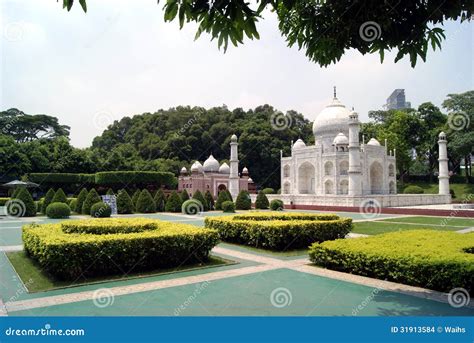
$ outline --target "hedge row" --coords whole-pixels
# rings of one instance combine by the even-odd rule
[[[95,175],[93,174],[64,173],[31,173],[26,175],[29,181],[41,184],[93,184],[95,179]]]
[[[348,218],[344,218],[332,220],[303,220],[299,219],[287,220],[267,220],[239,219],[247,216],[238,216],[230,217],[227,216],[223,217],[205,217],[205,227],[217,230],[221,239],[228,242],[248,245],[268,249],[281,251],[284,250],[304,248],[315,242],[320,242],[328,240],[332,240],[345,237],[352,230],[352,219]]]
[[[98,234],[125,233],[140,232],[157,229],[157,220],[142,218],[129,219],[123,218],[106,218],[108,219],[94,220],[96,219],[74,220],[66,221],[61,223],[62,231],[66,233],[77,233]]]
[[[5,206],[5,204],[11,199],[7,197],[8,198],[2,198],[4,197],[0,198],[0,206]]]
[[[232,216],[235,220],[252,220],[256,221],[271,220],[317,220],[321,221],[330,220],[336,220],[340,218],[337,214],[316,214],[297,212],[284,213],[266,212],[252,212],[245,214]]]
[[[388,233],[366,238],[343,240],[313,244],[310,249],[310,260],[319,266],[340,271],[427,288],[447,292],[455,288],[464,288],[474,296],[474,254],[468,252],[474,248],[474,234],[466,234],[462,235],[457,233],[428,230],[411,230],[407,231]]]
[[[204,261],[208,258],[210,251],[218,242],[218,235],[216,231],[199,228],[190,225],[156,221],[157,225],[156,229],[141,232],[97,235],[93,234],[70,234],[63,232],[61,224],[32,224],[23,227],[23,240],[26,253],[35,260],[47,271],[60,279],[73,280],[82,276],[100,276],[112,274],[122,275],[124,271],[128,273],[165,268],[171,268],[176,266]],[[136,218],[129,221],[135,222]]]

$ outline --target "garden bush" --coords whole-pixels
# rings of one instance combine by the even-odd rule
[[[205,196],[206,205],[205,205],[209,210],[213,210],[214,208],[214,198],[210,192],[211,191],[206,191]]]
[[[164,185],[167,186],[174,186],[176,183],[176,178],[173,173],[167,172],[141,171],[112,171],[108,172],[99,172],[95,174],[95,183],[98,185],[121,185],[125,184],[129,185],[131,184],[143,186],[143,187],[149,184],[152,184],[160,186]]]
[[[67,197],[63,190],[60,187],[55,193],[53,199],[52,197],[51,203],[63,203],[67,204]]]
[[[6,205],[6,210],[9,215],[17,217],[31,217],[36,216],[37,209],[34,201],[31,195],[27,189],[21,186],[14,199],[13,197]]]
[[[275,199],[270,202],[270,210],[277,211],[282,211],[284,209],[284,205],[283,201],[278,199]]]
[[[107,218],[99,220],[91,219],[86,219],[65,221],[61,223],[61,228],[63,232],[68,233],[103,234],[130,233],[137,232],[141,232],[149,230],[155,230],[158,224],[156,220],[144,218],[134,218],[133,220],[129,218]]]
[[[166,199],[166,197],[162,189],[159,189],[156,193],[154,199],[156,206],[156,210],[157,212],[161,212],[165,211]]]
[[[198,200],[194,199],[188,199],[182,203],[181,209],[181,213],[189,215],[194,215],[202,213],[204,211],[204,207],[202,203]]]
[[[185,201],[190,199],[188,192],[186,190],[182,190],[184,191],[181,191],[180,195],[181,199],[182,202],[186,202]]]
[[[216,231],[196,227],[191,225],[165,222],[156,220],[156,229],[139,232],[110,234],[72,234],[64,232],[61,224],[32,224],[23,227],[23,236],[24,248],[27,254],[38,262],[43,269],[60,279],[73,280],[83,276],[123,275],[123,270],[129,273],[181,266],[184,261],[189,264],[206,261],[212,248],[218,243],[218,235]],[[132,226],[137,224],[137,218],[128,219]],[[102,222],[108,219],[90,219],[98,222]],[[130,226],[125,223],[124,227]]]
[[[1,197],[0,200],[0,206],[5,206],[5,205],[10,199],[11,198],[5,197]]]
[[[230,213],[235,213],[235,204],[231,201],[224,201],[222,204],[222,208],[223,212]]]
[[[464,288],[474,295],[474,254],[467,252],[474,247],[474,234],[460,234],[453,232],[448,232],[429,230],[408,230],[410,231],[395,232],[364,238],[341,240],[312,245],[310,249],[310,260],[319,266],[340,271],[432,289],[444,292],[448,292],[454,288]]]
[[[250,195],[248,191],[243,190],[239,192],[239,193],[236,200],[235,207],[238,210],[250,210],[251,208],[251,200]]]
[[[302,219],[305,215],[297,214],[294,219],[290,219],[291,214],[286,214],[283,216],[261,216],[257,215],[238,215],[231,217],[207,217],[205,220],[205,227],[217,230],[221,239],[228,242],[248,245],[261,248],[280,251],[284,250],[304,248],[308,247],[311,243],[343,238],[352,230],[352,219],[348,218],[344,218],[328,220],[314,220],[310,215],[307,220]]]
[[[227,189],[223,191],[226,193],[228,201],[232,201],[233,202],[234,200],[229,190]]]
[[[278,213],[280,212],[264,212],[254,211],[248,213],[235,215],[233,218],[237,220],[252,220],[256,221],[273,220],[316,220],[320,221],[331,220],[336,220],[341,218],[335,214],[317,214],[298,212]]]
[[[70,209],[78,213],[82,213],[82,207],[85,200],[88,194],[88,192],[86,188],[82,188],[77,198],[77,200],[75,208],[70,207],[72,208]]]
[[[218,210],[222,210],[222,203],[226,201],[232,201],[231,197],[229,197],[229,195],[226,191],[223,191],[219,192],[217,199],[215,203],[215,209]]]
[[[46,209],[46,214],[48,218],[59,219],[69,218],[69,217],[71,213],[70,207],[66,204],[62,202],[51,202]]]
[[[85,214],[90,215],[92,205],[94,204],[102,201],[96,190],[93,187],[89,192],[83,203],[82,208],[82,214]]]
[[[35,204],[37,213],[40,213],[42,211],[43,207],[43,199],[39,199],[41,200],[35,201]]]
[[[28,182],[29,181],[41,184],[52,184],[56,185],[61,184],[94,184],[94,174],[65,173],[31,173],[27,175]]]
[[[411,186],[407,186],[403,191],[404,194],[423,194],[424,192],[423,188],[420,187],[415,185],[409,185]]]
[[[42,205],[42,207],[41,212],[45,214],[48,206],[52,201],[53,198],[55,194],[54,190],[51,188],[50,188],[45,195]]]
[[[176,191],[173,191],[168,198],[166,202],[165,209],[166,212],[181,212],[182,206],[182,202],[180,196],[178,195]]]
[[[265,188],[261,191],[265,194],[275,194],[275,190],[272,188]]]
[[[137,200],[136,208],[136,212],[141,213],[152,213],[156,212],[156,205],[150,193],[147,189],[143,189],[140,194],[140,195]]]
[[[141,193],[141,192],[138,188],[134,193],[132,197],[132,200],[134,211],[136,211],[136,207],[138,199]]]
[[[68,205],[71,211],[77,207],[77,199],[72,199]]]
[[[255,204],[255,208],[258,209],[268,209],[269,207],[269,201],[264,192],[262,191],[260,191],[257,196]]]
[[[112,188],[109,188],[106,193],[106,195],[115,195],[115,194]]]
[[[125,189],[124,189],[119,190],[116,200],[117,210],[118,215],[119,214],[129,214],[133,213],[134,209],[132,201],[128,193]]]
[[[90,215],[95,218],[107,218],[111,216],[111,211],[112,213],[111,207],[103,202],[97,202],[91,206],[91,210]]]
[[[209,209],[209,208],[205,199],[201,192],[198,189],[193,195],[192,199],[199,201],[202,205],[202,210],[204,211],[208,211]]]

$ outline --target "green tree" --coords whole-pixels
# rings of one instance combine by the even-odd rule
[[[156,208],[157,212],[161,212],[165,211],[166,197],[162,189],[159,189],[156,193],[154,199],[156,206]]]
[[[209,210],[213,210],[214,208],[214,198],[210,192],[211,191],[206,191],[205,196],[206,206]]]
[[[180,195],[182,202],[183,202],[189,199],[189,195],[187,191],[185,190],[183,190],[180,194]]]
[[[117,209],[117,213],[120,214],[128,214],[133,213],[134,209],[133,203],[128,193],[125,189],[121,189],[118,193],[116,199]]]
[[[260,191],[257,196],[255,206],[256,209],[268,209],[269,207],[269,201],[266,195],[261,191]]]
[[[36,216],[36,205],[30,193],[26,188],[22,187],[16,195],[15,199],[10,202],[8,208],[7,206],[7,211],[9,215],[21,217],[32,217]]]
[[[232,201],[232,199],[233,198],[229,197],[229,193],[225,191],[220,191],[222,192],[219,192],[217,199],[215,203],[215,209],[218,210],[222,210],[222,203],[226,201]]]
[[[147,189],[143,189],[141,192],[136,205],[136,212],[141,213],[152,213],[156,212],[156,205],[151,194],[150,193]]]
[[[101,198],[95,189],[96,188],[92,188],[87,195],[83,203],[82,208],[82,214],[85,214],[90,215],[92,205],[102,201]]]
[[[239,192],[239,193],[236,200],[235,207],[238,210],[250,210],[251,208],[251,200],[250,195],[248,191],[243,190]]]
[[[55,193],[53,198],[51,202],[54,203],[58,203],[58,202],[62,203],[66,203],[67,205],[67,197],[62,188],[59,188]]]
[[[136,210],[137,202],[139,197],[141,193],[141,192],[138,188],[134,193],[132,197],[132,201],[134,208],[135,212]]]
[[[82,188],[77,198],[76,207],[72,209],[74,211],[78,213],[82,213],[82,207],[85,200],[87,198],[88,192],[86,188]]]
[[[198,189],[193,195],[192,199],[199,201],[202,205],[203,208],[201,209],[204,211],[208,211],[209,209],[205,199],[201,192]]]
[[[182,204],[181,198],[176,191],[173,191],[168,198],[165,207],[165,211],[168,212],[181,212],[181,208]]]
[[[41,210],[43,214],[46,214],[46,209],[48,206],[52,201],[55,195],[55,193],[53,189],[51,187],[46,193],[44,198],[42,208]]]
[[[115,194],[112,188],[108,188],[107,193],[106,191],[106,195],[115,195]]]

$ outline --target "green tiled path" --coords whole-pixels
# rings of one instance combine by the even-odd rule
[[[356,283],[341,281],[336,278],[314,275],[317,268],[305,266],[307,255],[303,252],[289,255],[269,253],[229,244],[220,244],[214,254],[235,260],[239,264],[124,281],[117,281],[45,292],[28,294],[3,252],[0,252],[0,297],[6,304],[9,316],[76,315],[201,315],[205,316],[240,315],[276,316],[293,315],[303,316],[338,315],[382,316],[387,315],[440,315],[461,316],[474,315],[474,308],[454,308],[446,303],[380,289]],[[0,225],[1,240],[0,246],[21,244],[21,221],[1,220]],[[183,222],[201,226],[205,217],[194,217],[166,214],[155,214],[147,216],[165,220]],[[96,290],[107,295],[104,302],[93,300]],[[44,218],[34,218],[38,222],[54,222]],[[351,218],[358,219],[356,214],[350,213]],[[21,310],[21,304],[27,304],[26,309]],[[61,304],[57,304],[53,299],[59,299]]]

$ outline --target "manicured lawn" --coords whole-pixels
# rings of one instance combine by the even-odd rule
[[[53,276],[42,270],[40,265],[28,257],[23,251],[17,252],[8,252],[7,256],[20,278],[27,288],[30,293],[78,286],[111,281],[118,281],[146,277],[168,274],[179,272],[203,269],[233,264],[236,262],[211,255],[208,262],[204,264],[199,263],[182,266],[174,268],[160,269],[152,271],[136,273],[129,273],[125,275],[98,277],[83,278],[73,281],[65,281],[57,279]]]
[[[420,225],[394,223],[382,221],[368,221],[366,222],[358,222],[354,223],[353,233],[365,234],[370,235],[375,235],[390,232],[410,230],[415,230],[424,229],[442,231],[455,231],[463,229],[459,227],[447,226],[435,226],[427,224],[418,224]]]
[[[433,217],[417,216],[412,217],[396,218],[380,220],[383,222],[401,222],[405,223],[428,224],[441,225],[454,226],[460,226],[459,230],[460,229],[474,226],[474,218],[464,218],[442,217]]]

